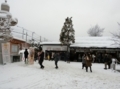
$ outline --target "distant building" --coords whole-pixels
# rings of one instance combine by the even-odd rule
[[[42,47],[43,51],[66,51],[67,50],[67,46],[65,45],[63,45],[59,42],[43,42],[39,44],[43,46]]]
[[[76,37],[75,43],[71,45],[70,46],[71,52],[76,52],[77,57],[76,58],[77,60],[80,53],[81,57],[82,57],[83,54],[87,52],[89,52],[93,54],[100,53],[102,55],[106,53],[111,54],[117,55],[116,56],[120,61],[120,46],[116,44],[115,43],[112,39],[112,37]]]
[[[119,51],[120,47],[119,45],[115,44],[115,43],[112,39],[111,37],[76,37],[76,42],[70,46],[72,50],[73,49],[76,49],[76,51],[81,51],[85,52],[86,50],[89,51],[104,51],[108,52],[109,51],[110,52],[115,51]]]
[[[78,59],[79,53],[82,57],[83,53],[88,52],[95,53],[93,54],[98,53],[100,53],[105,54],[103,53],[115,54],[120,61],[120,46],[114,43],[114,42],[111,37],[76,37],[75,39],[75,43],[74,43],[70,45],[70,49],[71,55],[75,53],[76,53],[76,59]],[[66,45],[62,46],[60,42],[43,42],[41,43],[43,50],[44,51],[46,52],[47,51],[67,51],[67,47]],[[74,60],[73,57],[72,59]]]

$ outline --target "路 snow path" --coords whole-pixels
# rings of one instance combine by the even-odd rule
[[[55,66],[54,61],[51,61],[45,60],[43,64],[45,67],[45,69],[40,69],[38,62],[35,62],[34,65],[26,65],[22,62],[15,63],[4,65],[0,65],[0,72],[1,70],[0,77],[0,89],[119,89],[120,87],[119,83],[120,79],[120,73],[118,72],[113,72],[109,69],[110,70],[104,70],[104,64],[100,64],[94,63],[92,67],[93,72],[92,73],[89,71],[86,73],[85,69],[82,69],[82,64],[79,62],[71,62],[70,64],[65,62],[61,61],[58,62],[59,69],[55,69]],[[117,68],[120,69],[120,65],[117,65]]]

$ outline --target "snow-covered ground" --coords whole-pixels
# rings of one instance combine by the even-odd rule
[[[90,71],[86,72],[84,68],[83,70],[81,67],[83,65],[79,62],[71,62],[70,64],[62,61],[59,61],[58,66],[59,64],[59,69],[55,69],[54,62],[55,61],[49,61],[45,60],[43,64],[45,65],[45,69],[40,69],[40,68],[37,62],[34,63],[34,65],[25,65],[23,62],[13,63],[5,65],[0,65],[0,89],[120,89],[120,72],[114,72],[110,70],[112,69],[105,70],[103,69],[105,65],[101,64],[94,63],[92,67],[93,72],[91,73]],[[120,65],[117,65],[117,69],[120,69]]]

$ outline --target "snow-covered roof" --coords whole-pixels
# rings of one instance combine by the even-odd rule
[[[115,46],[113,39],[112,41],[112,37],[76,37],[75,39],[75,43],[71,44],[70,47],[87,47],[85,48],[89,47],[87,48],[92,47],[105,48],[120,48],[120,46],[116,44]],[[54,42],[42,42],[39,44],[46,45],[51,45],[54,44],[52,45],[57,44],[62,44],[58,41]]]
[[[120,48],[120,46],[116,44],[115,46],[113,39],[112,41],[112,37],[76,37],[75,41],[76,42],[69,47],[96,47],[100,48],[98,47],[102,48],[100,47],[111,48]]]
[[[26,42],[25,41],[25,40],[21,38],[16,37],[14,36],[13,38],[18,40]]]

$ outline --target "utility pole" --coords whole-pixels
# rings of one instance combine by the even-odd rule
[[[32,42],[33,40],[33,36],[34,32],[32,32]]]
[[[26,33],[26,43],[25,46],[27,50],[27,31]]]
[[[41,35],[40,37],[40,43],[41,41]]]
[[[23,30],[22,39],[24,39],[24,30],[26,29],[22,28]]]
[[[25,36],[24,31],[26,29],[22,28],[24,27],[16,26],[23,29],[22,38],[23,40],[24,38],[24,34]]]
[[[31,46],[34,47],[35,43],[34,45],[34,40],[33,36],[34,32],[32,32],[32,37],[31,42]]]

